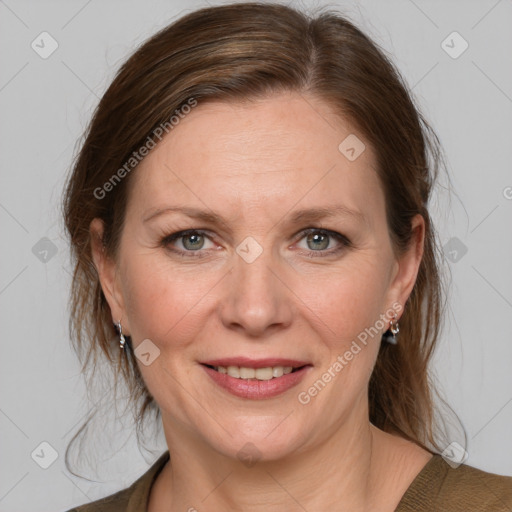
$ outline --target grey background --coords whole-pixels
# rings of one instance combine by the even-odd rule
[[[62,510],[114,492],[133,482],[166,447],[162,437],[155,439],[153,455],[142,454],[134,443],[129,420],[121,424],[110,442],[105,424],[100,427],[98,444],[107,456],[98,469],[97,483],[70,476],[63,463],[64,448],[88,409],[78,364],[69,346],[67,308],[70,264],[58,208],[64,179],[72,159],[75,144],[85,128],[92,111],[122,61],[147,37],[183,13],[208,3],[177,1],[30,1],[0,0],[0,43],[3,50],[0,64],[1,156],[0,221],[2,240],[0,275],[1,344],[0,401],[0,511],[39,511]],[[512,70],[509,62],[512,48],[512,4],[511,0],[447,1],[406,0],[331,1],[392,55],[445,148],[454,187],[451,200],[440,186],[433,209],[453,280],[447,324],[434,365],[445,396],[462,421],[468,433],[468,464],[493,472],[512,475],[512,340],[510,335],[512,324]],[[440,44],[455,30],[470,44],[467,50],[455,60],[446,53]],[[48,469],[41,468],[30,456],[44,440],[56,450],[58,457]],[[45,30],[59,43],[56,51],[44,60],[30,45]],[[310,8],[317,2],[302,2]]]

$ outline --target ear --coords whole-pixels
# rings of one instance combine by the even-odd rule
[[[390,295],[391,299],[390,303],[397,302],[404,306],[410,295],[414,286],[424,251],[425,223],[422,215],[418,214],[411,220],[411,226],[412,234],[408,248],[397,258],[394,273],[390,285]]]
[[[129,329],[126,333],[127,321],[125,311],[124,302],[122,296],[117,265],[111,258],[107,256],[103,242],[104,224],[102,220],[98,218],[94,218],[90,224],[91,251],[94,264],[97,270],[103,292],[111,310],[113,323],[121,322],[123,326],[123,333],[129,335]]]

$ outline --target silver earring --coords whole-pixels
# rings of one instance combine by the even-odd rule
[[[116,324],[118,332],[119,332],[120,340],[120,348],[123,349],[125,349],[124,348],[126,341],[124,336],[122,332],[121,322],[119,320],[117,324]]]
[[[396,312],[393,317],[390,321],[389,329],[388,331],[384,336],[385,341],[393,345],[397,345],[397,335],[399,332],[399,325],[397,320],[396,319],[397,317]]]

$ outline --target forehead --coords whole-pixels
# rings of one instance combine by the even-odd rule
[[[140,164],[133,177],[130,203],[140,212],[177,203],[186,203],[226,211],[230,208],[258,208],[261,212],[276,212],[276,208],[290,211],[294,204],[303,207],[336,203],[371,214],[371,209],[384,208],[384,200],[375,169],[375,161],[372,149],[348,122],[339,117],[326,103],[314,97],[293,93],[287,93],[247,102],[214,102],[200,103],[175,126]],[[354,160],[353,152],[346,152],[347,145],[362,153]]]

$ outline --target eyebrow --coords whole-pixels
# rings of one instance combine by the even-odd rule
[[[351,209],[343,205],[333,205],[326,207],[321,207],[297,210],[293,212],[288,221],[291,224],[297,224],[303,222],[309,222],[318,221],[327,218],[331,218],[339,216],[343,216],[351,218],[359,222],[367,223],[366,217],[359,211]],[[226,225],[227,221],[221,215],[208,211],[192,207],[182,206],[174,206],[153,210],[149,216],[143,218],[143,224],[151,220],[168,213],[179,213],[194,219],[213,224],[222,224]],[[280,223],[282,219],[277,222]]]

